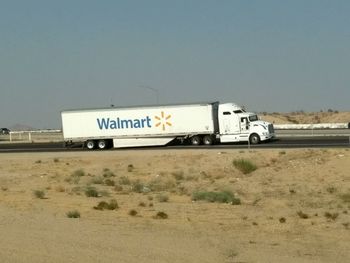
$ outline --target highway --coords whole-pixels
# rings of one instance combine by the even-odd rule
[[[246,149],[249,147],[252,149],[273,149],[302,148],[329,148],[350,147],[350,137],[342,135],[334,136],[295,136],[291,137],[284,135],[273,141],[256,145],[248,145],[247,143],[223,144],[209,146],[199,145],[201,146],[181,145],[176,145],[161,147],[150,147],[134,148],[135,150],[152,149],[225,149]],[[45,152],[57,152],[80,151],[89,151],[79,146],[72,148],[65,148],[62,142],[56,142],[52,143],[0,143],[0,153]],[[120,151],[126,149],[108,149],[111,151]]]

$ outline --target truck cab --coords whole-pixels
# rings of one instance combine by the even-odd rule
[[[241,107],[235,104],[231,103],[226,103],[222,104],[219,104],[218,114],[219,126],[219,135],[217,135],[222,143],[229,142],[235,142],[244,141],[248,142],[252,144],[257,144],[263,141],[269,140],[275,137],[274,129],[272,124],[264,121],[261,121],[256,114],[251,112],[247,112]]]

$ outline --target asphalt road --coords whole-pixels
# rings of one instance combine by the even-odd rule
[[[251,149],[269,149],[278,148],[282,149],[291,148],[325,148],[350,147],[350,136],[314,136],[312,137],[282,137],[270,142],[258,144],[259,145],[250,145]],[[72,148],[65,148],[62,142],[58,143],[4,143],[0,144],[0,153],[9,153],[32,152],[48,152],[83,151],[89,151],[80,146]],[[249,146],[247,143],[237,143],[233,144],[224,144],[208,146],[200,145],[202,146],[181,145],[177,145],[162,147],[151,147],[133,148],[138,150],[147,149],[219,149],[247,149]],[[119,151],[125,149],[109,149],[113,151],[117,150]]]

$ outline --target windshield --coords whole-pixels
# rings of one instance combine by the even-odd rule
[[[253,115],[249,116],[249,118],[250,122],[257,121],[259,120],[257,115]]]

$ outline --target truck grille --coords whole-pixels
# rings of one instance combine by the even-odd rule
[[[269,124],[268,126],[268,130],[270,134],[273,133],[271,134],[275,133],[274,129],[273,124]]]

